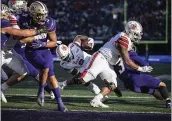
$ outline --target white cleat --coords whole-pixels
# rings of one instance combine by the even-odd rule
[[[50,93],[50,97],[52,100],[55,99],[54,93],[51,91]]]
[[[109,108],[109,106],[104,104],[99,100],[94,99],[90,101],[90,105],[93,107],[98,107],[105,108]]]
[[[1,92],[1,98],[2,102],[7,103],[7,100],[2,90],[1,90],[0,94]]]
[[[66,86],[62,83],[64,82],[59,82],[59,86],[62,91],[65,87]]]

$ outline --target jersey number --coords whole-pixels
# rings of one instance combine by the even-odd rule
[[[125,69],[124,65],[122,61],[119,61],[114,67],[115,72],[116,70],[117,75],[118,75],[122,74],[125,70]]]

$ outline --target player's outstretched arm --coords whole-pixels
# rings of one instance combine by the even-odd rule
[[[44,33],[34,36],[29,37],[21,39],[20,41],[22,44],[26,43],[30,43],[34,41],[40,41],[40,39],[42,39],[46,38],[46,33]]]
[[[149,62],[148,62],[144,60],[140,57],[138,55],[135,51],[129,51],[129,53],[130,59],[137,63],[139,66],[149,66]]]
[[[154,69],[150,66],[145,66],[141,67],[134,63],[130,58],[128,53],[128,49],[122,45],[121,44],[117,44],[117,47],[123,60],[127,65],[133,69],[134,69],[141,72],[150,72]]]
[[[4,27],[6,28],[1,28],[1,32],[3,33],[7,33],[11,35],[18,36],[20,36],[23,37],[21,36],[26,37],[33,36],[37,34],[39,32],[37,30],[33,29],[24,29],[24,30],[12,28],[13,27]]]

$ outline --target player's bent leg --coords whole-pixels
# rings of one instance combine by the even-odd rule
[[[5,97],[4,92],[11,86],[17,83],[18,83],[17,78],[21,75],[14,73],[7,81],[2,84],[1,85],[1,97],[2,101],[6,103],[7,101]]]
[[[91,82],[86,82],[88,83],[84,84],[88,89],[89,90],[93,93],[97,95],[98,94],[99,94],[101,90],[99,88],[97,85]]]
[[[95,84],[91,82],[86,82],[88,83],[84,84],[88,89],[89,90],[94,94],[96,94],[96,95],[100,93],[101,91],[99,87]],[[108,100],[108,96],[106,94],[101,100],[101,102],[104,102]]]
[[[100,93],[93,98],[90,102],[90,105],[93,107],[98,107],[105,108],[109,108],[109,106],[102,103],[102,99],[105,98],[103,97],[110,94],[110,89],[106,87],[103,87]]]
[[[46,69],[43,69],[41,74],[40,77],[41,82],[40,83],[38,91],[37,103],[41,106],[44,106],[44,89],[47,84],[46,83],[48,76],[49,68],[44,68]]]
[[[63,112],[69,111],[68,110],[65,106],[63,102],[60,94],[60,90],[58,84],[58,82],[55,76],[53,75],[54,76],[50,76],[48,79],[50,82],[52,86],[52,90],[55,96],[56,101],[58,105],[58,106],[57,110]]]
[[[168,90],[165,83],[164,82],[160,82],[158,88],[162,97],[166,100],[166,106],[167,108],[171,108],[171,99],[170,99]]]
[[[21,56],[14,51],[15,52],[11,55],[12,59],[8,64],[6,64],[8,67],[20,75],[27,75],[29,71],[28,70],[27,66],[25,65],[24,60]]]
[[[8,76],[3,69],[2,67],[1,69],[1,80],[6,81],[4,80],[8,80]]]
[[[122,94],[119,88],[118,87],[117,88],[115,84],[111,82],[112,83],[106,83],[107,87],[112,91],[116,93],[115,94],[119,97],[122,97]]]
[[[160,93],[159,90],[160,89],[153,89],[154,91],[152,94],[155,98],[159,100],[163,100],[163,98]]]
[[[0,94],[1,92],[1,98],[2,102],[7,103],[7,100],[5,96],[3,91],[1,90]]]

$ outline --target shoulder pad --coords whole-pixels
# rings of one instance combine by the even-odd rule
[[[48,29],[49,32],[54,31],[56,28],[56,21],[50,17],[49,16],[46,22],[46,25],[45,25]]]

